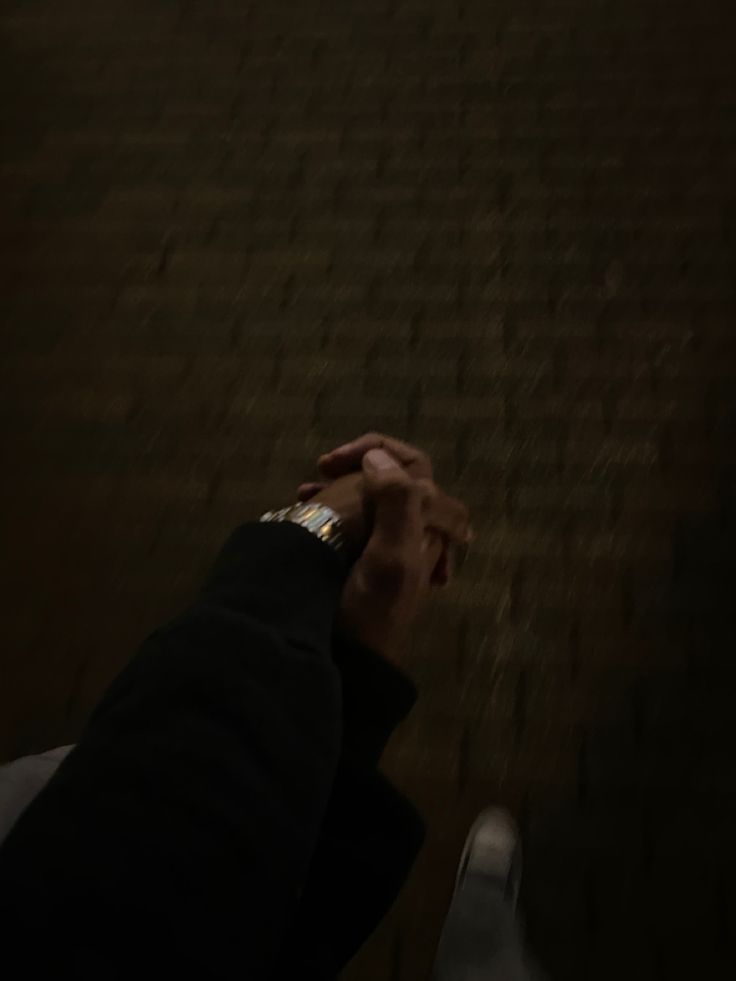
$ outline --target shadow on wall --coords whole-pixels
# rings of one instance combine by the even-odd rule
[[[671,639],[671,666],[637,680],[610,715],[600,718],[581,741],[578,794],[557,813],[532,819],[527,829],[525,903],[530,944],[552,979],[620,979],[648,981],[736,976],[736,604],[736,528],[734,470],[721,468],[722,508],[719,514],[682,523],[675,536],[673,577],[663,593],[663,622],[654,627]]]

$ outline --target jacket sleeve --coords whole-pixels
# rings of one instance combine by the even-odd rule
[[[417,699],[416,687],[399,668],[369,649],[336,632],[333,642],[333,658],[340,672],[342,688],[343,740],[345,746],[353,756],[367,764],[377,764],[393,731],[408,714]]]
[[[296,921],[274,977],[279,981],[298,977],[306,981],[333,981],[378,925],[395,900],[410,871],[424,839],[424,823],[413,805],[392,786],[376,765],[391,734],[416,701],[416,688],[398,668],[370,650],[336,633],[333,641],[333,655],[340,670],[343,693],[343,743],[334,783]]]
[[[345,570],[332,550],[298,525],[248,524],[236,531],[223,550],[196,604],[177,620],[151,635],[95,711],[79,744],[19,820],[0,851],[0,916],[13,951],[22,952],[25,974],[34,976],[123,977],[159,972],[159,976],[231,977],[237,965],[251,979],[268,977],[297,908],[332,787],[341,745],[341,698],[339,674],[331,658],[331,635]]]

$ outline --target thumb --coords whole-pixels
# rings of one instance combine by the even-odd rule
[[[422,487],[407,474],[398,461],[383,449],[373,449],[363,456],[362,466],[366,501],[372,506],[374,513],[372,543],[395,548],[399,546],[421,546],[423,531],[422,503],[424,492]]]

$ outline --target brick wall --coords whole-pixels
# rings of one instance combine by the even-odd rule
[[[418,633],[411,669],[422,687],[421,703],[393,743],[385,764],[431,821],[427,846],[397,907],[348,972],[349,978],[426,978],[464,834],[478,807],[502,800],[518,813],[527,839],[527,904],[532,942],[554,979],[723,976],[733,942],[732,573],[734,499],[736,28],[731,4],[609,0],[383,0],[236,2],[37,0],[3,5],[0,188],[5,637],[0,743],[4,758],[75,737],[92,704],[147,631],[185,602],[230,526],[290,497],[319,450],[371,427],[419,441],[434,453],[440,477],[470,501],[479,538],[461,576]]]

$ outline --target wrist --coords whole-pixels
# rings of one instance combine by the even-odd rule
[[[328,486],[323,488],[311,499],[311,503],[326,505],[338,515],[342,533],[354,554],[360,552],[366,543],[368,532],[369,517],[366,513],[366,504],[364,496],[364,482],[361,474],[352,474],[338,479]]]
[[[300,525],[324,543],[348,562],[349,556],[348,544],[344,531],[343,523],[339,514],[327,504],[320,502],[313,501],[306,503],[298,503],[278,510],[265,512],[260,518],[260,522],[280,522],[287,521]]]

